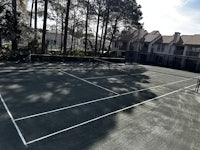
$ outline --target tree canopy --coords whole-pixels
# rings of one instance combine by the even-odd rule
[[[73,46],[68,44],[73,43],[74,38],[84,38],[83,43],[85,46],[85,51],[87,51],[89,46],[88,42],[92,43],[90,34],[95,36],[94,42],[92,42],[93,46],[92,46],[95,53],[106,50],[110,50],[113,41],[120,32],[126,28],[136,28],[134,29],[142,28],[142,25],[140,21],[142,18],[141,6],[137,4],[136,0],[66,0],[48,0],[48,6],[47,4],[47,0],[28,0],[28,3],[32,3],[31,10],[27,10],[27,5],[24,0],[2,0],[0,3],[0,37],[2,37],[12,41],[15,40],[19,43],[21,38],[26,38],[30,41],[34,39],[34,34],[36,39],[38,39],[37,34],[38,30],[37,19],[42,17],[44,22],[43,25],[43,41],[42,45],[43,49],[42,53],[45,53],[45,36],[46,30],[53,30],[57,33],[61,33],[62,38],[61,46],[61,50],[65,55],[69,47],[73,50]],[[69,38],[69,34],[71,38],[71,42],[67,44],[67,39]],[[35,21],[35,29],[32,29],[32,22]],[[104,46],[110,41],[109,47]]]

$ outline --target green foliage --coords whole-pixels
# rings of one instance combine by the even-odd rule
[[[41,40],[40,42],[34,39],[32,41],[28,43],[28,47],[26,47],[30,50],[31,50],[32,53],[37,54],[41,53]]]
[[[2,49],[7,50],[11,50],[11,43],[6,43],[2,44]]]
[[[6,61],[7,60],[17,60],[17,52],[12,51],[11,49],[11,45],[3,45],[2,50],[0,52],[0,60]]]
[[[84,51],[79,50],[69,51],[68,49],[67,54],[69,56],[84,56]]]
[[[87,55],[85,55],[85,51],[81,50],[74,50],[72,51],[68,50],[67,52],[67,56],[77,56],[84,57],[82,56],[101,56],[101,53],[98,53],[95,55],[94,51],[87,51],[86,54]]]
[[[21,34],[21,29],[20,31],[18,24],[19,26],[19,21],[20,13],[17,13],[17,20],[15,21],[13,13],[11,11],[7,10],[5,15],[4,17],[5,21],[4,26],[4,30],[3,34],[5,38],[6,37],[9,40],[13,40],[15,38],[19,39]]]

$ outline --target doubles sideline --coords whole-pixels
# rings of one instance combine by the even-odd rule
[[[22,117],[15,119],[15,121],[18,121],[27,119],[36,117],[49,114],[51,113],[55,113],[61,111],[73,108],[78,107],[85,105],[91,104],[97,102],[108,100],[114,98],[121,97],[127,95],[128,95],[139,92],[145,91],[156,88],[162,87],[168,85],[170,85],[186,81],[192,80],[194,78],[188,78],[190,79],[186,79],[178,81],[167,83],[166,83],[159,85],[151,87],[138,90],[128,92],[121,94],[111,96],[102,98],[89,101],[73,105],[69,106],[56,109],[52,110],[39,113]]]
[[[1,94],[0,93],[0,97],[2,104],[3,102],[3,105],[7,112],[16,130],[22,141],[25,146],[27,146],[26,140],[25,139],[23,135],[22,134],[22,133],[19,128],[12,115],[5,102]]]
[[[185,87],[182,88],[165,94],[148,100],[132,105],[118,110],[116,111],[111,112],[106,114],[92,119],[81,123],[64,129],[60,130],[56,132],[54,132],[45,136],[43,136],[34,140],[32,140],[28,142],[27,141],[27,145],[43,140],[51,137],[62,133],[68,131],[85,125],[99,120],[112,115],[122,112],[126,110],[128,110],[140,105],[150,102],[157,99],[162,98],[167,96],[178,92],[185,89],[195,86],[197,84],[195,84]]]

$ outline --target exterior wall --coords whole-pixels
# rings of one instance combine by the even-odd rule
[[[59,32],[56,37],[56,33],[47,32],[46,35],[46,40],[50,41],[49,42],[48,48],[51,49],[60,49],[61,45],[61,35]],[[83,40],[81,39],[77,39],[79,38],[74,37],[73,44],[74,45],[72,45],[71,40],[72,36],[70,35],[68,35],[67,42],[67,48],[69,49],[71,48],[71,44],[74,51],[75,50],[83,50],[84,44],[83,45]],[[64,37],[63,35],[63,39],[64,41]]]
[[[148,49],[148,53],[152,53],[152,50],[153,50],[154,52],[154,48],[158,49],[155,47],[154,46],[156,41],[157,41],[162,37],[160,36],[158,37],[149,43]],[[153,49],[152,49],[152,48],[153,48]]]
[[[187,51],[185,52],[185,56],[194,57],[199,57],[200,53],[200,46],[194,46],[196,47],[188,46],[187,44],[186,48],[187,46]]]
[[[163,54],[169,54],[169,49],[170,45],[168,44],[156,44],[152,47],[154,48],[154,53]]]
[[[61,44],[61,34],[59,33],[58,32],[56,37],[56,33],[47,32],[46,35],[46,40],[50,41],[49,42],[48,48],[52,49],[56,49],[60,48]],[[67,42],[70,43],[71,43],[70,40],[70,36],[68,36]],[[70,44],[68,44],[68,49],[69,47],[69,45],[72,45]],[[63,38],[64,40],[64,37]]]
[[[151,53],[141,53],[139,57],[140,63],[151,64],[157,65],[166,66],[173,68],[185,69],[186,70],[200,72],[200,49],[200,44],[199,46],[195,46],[183,45],[185,46],[179,45],[178,46],[171,44],[173,43],[168,44],[164,44],[154,43],[156,44],[149,45],[148,49],[150,52],[150,46],[151,48]],[[193,54],[194,50],[196,50],[195,53],[194,52]],[[161,46],[162,44],[162,48]]]

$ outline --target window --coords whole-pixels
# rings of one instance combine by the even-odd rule
[[[176,48],[174,52],[175,55],[183,55],[184,50],[184,46],[176,46]]]
[[[162,44],[158,44],[157,52],[158,51],[159,52],[163,52],[164,50],[164,46]]]
[[[164,52],[165,50],[165,46],[168,46],[164,44],[161,46],[161,52]]]

